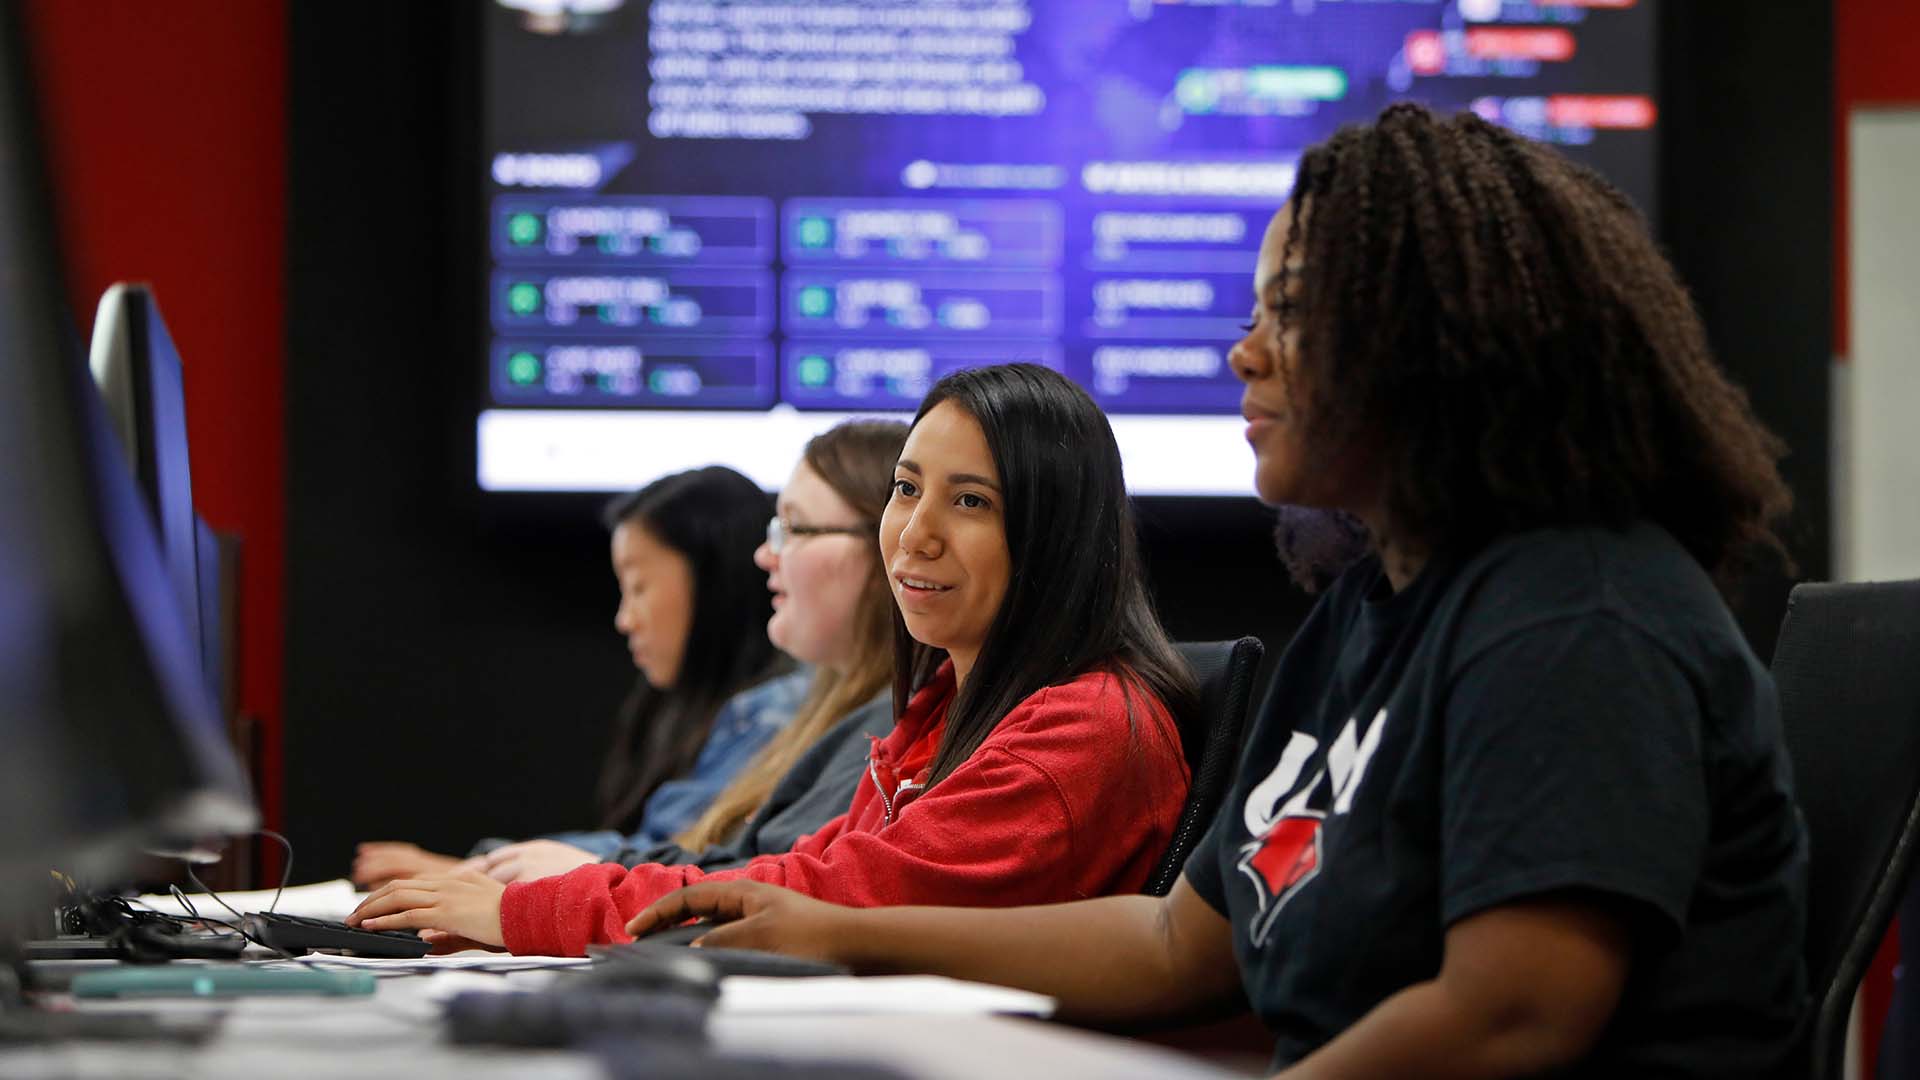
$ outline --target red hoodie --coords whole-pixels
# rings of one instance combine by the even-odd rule
[[[966,762],[931,789],[924,785],[955,689],[950,663],[915,696],[889,736],[874,741],[867,772],[847,812],[796,843],[787,854],[761,856],[739,868],[710,872],[687,866],[593,864],[562,875],[509,885],[501,900],[504,943],[514,954],[583,955],[586,944],[629,941],[623,925],[653,900],[694,882],[746,879],[784,886],[826,901],[860,907],[911,904],[1002,907],[1055,902],[1138,891],[1169,844],[1190,781],[1177,731],[1162,702],[1135,686],[1132,735],[1119,680],[1094,672],[1034,693],[1011,710]]]

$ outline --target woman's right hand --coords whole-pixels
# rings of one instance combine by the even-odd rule
[[[637,937],[696,918],[707,918],[715,925],[694,943],[702,947],[756,949],[836,963],[852,964],[846,944],[852,941],[859,910],[817,900],[784,888],[752,881],[701,882],[666,895],[639,913],[625,927],[627,934]]]
[[[505,886],[481,874],[469,872],[458,875],[393,881],[373,893],[345,918],[349,926],[375,930],[439,930],[432,942],[442,949],[469,946],[504,948],[504,935],[500,909]]]
[[[350,876],[352,881],[362,889],[373,890],[395,879],[445,875],[453,873],[462,861],[454,857],[428,852],[414,844],[403,842],[367,842],[358,845]]]

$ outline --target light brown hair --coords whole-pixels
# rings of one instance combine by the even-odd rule
[[[855,642],[852,661],[843,673],[820,667],[795,718],[750,761],[692,826],[675,838],[675,843],[691,852],[728,840],[751,818],[794,764],[826,731],[887,688],[892,680],[891,596],[878,543],[878,524],[890,493],[894,468],[906,440],[908,425],[895,421],[866,420],[845,422],[808,441],[802,460],[853,508],[863,528],[870,559],[853,623]]]

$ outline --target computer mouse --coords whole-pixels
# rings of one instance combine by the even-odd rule
[[[609,956],[654,952],[668,954],[687,954],[699,957],[721,976],[740,975],[786,977],[814,977],[852,974],[849,968],[841,965],[753,949],[704,947],[697,949],[688,948],[691,943],[712,929],[714,924],[704,918],[693,923],[667,928],[650,933],[626,946],[589,946],[589,956]]]
[[[710,920],[703,918],[689,923],[657,929],[636,940],[657,945],[689,945],[712,929],[714,925]]]
[[[671,993],[710,1000],[718,997],[721,972],[695,949],[654,947],[650,939],[644,943],[593,950],[594,962],[591,967],[566,981],[566,987],[604,991],[642,991]]]

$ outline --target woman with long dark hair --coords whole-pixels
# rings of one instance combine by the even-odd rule
[[[863,971],[932,971],[1051,993],[1067,1016],[1114,1025],[1252,1008],[1275,1034],[1275,1065],[1286,1077],[1771,1076],[1788,1072],[1807,997],[1801,951],[1808,858],[1772,685],[1714,588],[1749,553],[1779,549],[1771,525],[1789,501],[1774,464],[1781,449],[1714,365],[1687,297],[1632,206],[1601,179],[1545,148],[1466,114],[1449,120],[1404,104],[1305,153],[1292,197],[1267,230],[1254,276],[1254,320],[1233,350],[1261,499],[1285,507],[1281,546],[1305,578],[1334,577],[1282,659],[1226,802],[1172,894],[990,912],[919,908],[854,911],[748,881],[698,885],[660,901],[628,927],[637,934],[696,915],[716,920],[704,944],[775,949],[837,960]]]
[[[613,502],[603,515],[611,534],[611,562],[622,593],[613,624],[626,640],[640,678],[619,712],[597,788],[600,822],[594,831],[556,834],[552,839],[581,852],[581,861],[611,856],[625,843],[660,843],[692,824],[739,769],[790,720],[806,690],[806,674],[794,673],[763,632],[771,601],[751,563],[774,507],[771,499],[746,477],[726,467],[712,466],[669,475]],[[365,884],[456,869],[462,860],[424,851],[411,844],[383,842],[360,845],[353,878]]]
[[[1169,843],[1188,783],[1174,715],[1192,708],[1192,679],[1148,603],[1116,444],[1105,418],[1084,391],[1053,371],[1027,364],[956,372],[937,383],[919,409],[896,469],[879,532],[896,608],[895,700],[901,712],[891,734],[872,743],[867,772],[845,813],[783,854],[710,875],[688,866],[593,867],[505,887],[479,874],[392,883],[365,902],[349,920],[369,928],[427,928],[528,953],[580,954],[588,943],[624,939],[623,925],[650,901],[691,881],[739,879],[777,883],[841,903],[933,902],[980,906],[1052,901],[1138,890]]]

